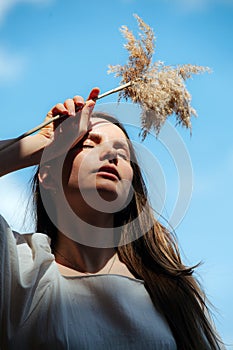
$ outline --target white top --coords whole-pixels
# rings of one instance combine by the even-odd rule
[[[71,277],[66,277],[61,275],[50,249],[49,239],[46,235],[39,233],[20,235],[12,231],[4,219],[0,215],[0,349],[34,350],[41,349],[96,350],[101,349],[142,350],[173,350],[177,349],[175,341],[165,320],[155,309],[142,281],[118,275],[91,275]]]

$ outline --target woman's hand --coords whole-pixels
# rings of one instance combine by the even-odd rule
[[[63,104],[59,103],[50,110],[46,116],[46,120],[49,119],[58,114],[68,115],[64,119],[50,123],[34,135],[26,137],[10,146],[4,150],[0,152],[0,177],[11,172],[30,166],[39,164],[44,150],[46,150],[44,160],[49,160],[58,156],[65,152],[82,138],[87,131],[91,114],[95,104],[95,100],[98,96],[99,92],[99,88],[93,88],[85,104],[82,97],[76,96],[72,99],[67,99]],[[76,107],[80,108],[80,111],[75,112]]]
[[[60,120],[51,123],[46,126],[39,131],[38,136],[43,137],[46,146],[53,145],[51,144],[56,143],[62,139],[64,146],[67,142],[76,143],[84,136],[88,129],[91,113],[94,107],[96,98],[98,97],[99,92],[99,88],[94,88],[90,93],[86,103],[81,96],[76,96],[72,99],[67,99],[63,104],[59,103],[52,108],[48,113],[44,121],[46,121],[52,118],[57,115],[62,115],[67,116]],[[59,151],[62,152],[62,149]]]
[[[59,103],[52,108],[48,113],[45,120],[50,119],[57,115],[61,115],[68,116],[51,123],[46,126],[36,135],[38,139],[41,139],[41,142],[44,143],[45,152],[43,154],[43,162],[56,158],[65,153],[85,135],[88,130],[88,127],[92,111],[95,105],[95,101],[99,93],[99,88],[94,88],[90,93],[86,103],[81,96],[76,96],[72,99],[67,99],[63,104]]]

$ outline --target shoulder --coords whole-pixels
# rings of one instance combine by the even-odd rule
[[[14,238],[14,234],[10,226],[7,221],[6,221],[2,215],[0,215],[0,235],[1,247],[3,243],[3,242],[7,242],[8,240],[12,240]]]
[[[50,246],[50,239],[46,234],[42,233],[33,232],[27,233],[20,233],[12,229],[9,224],[1,214],[0,215],[0,235],[4,237],[8,237],[10,236],[14,237],[15,240],[17,245],[21,244],[26,243],[31,247],[32,246],[34,242],[40,242],[40,243],[44,242],[45,244]]]
[[[7,222],[1,214],[0,215],[0,229],[9,228],[9,226]]]

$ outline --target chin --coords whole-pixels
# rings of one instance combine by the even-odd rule
[[[97,190],[100,197],[98,202],[97,205],[99,211],[107,212],[116,213],[122,210],[127,204],[127,198],[125,197],[125,193],[121,194],[116,191],[110,190],[111,189],[104,187],[106,188],[98,188]]]
[[[102,199],[108,202],[110,202],[115,201],[118,197],[118,195],[116,191],[112,191],[105,189],[97,189],[98,193]]]

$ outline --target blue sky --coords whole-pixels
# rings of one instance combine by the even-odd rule
[[[124,40],[119,31],[120,26],[124,24],[137,33],[137,24],[132,14],[136,13],[153,28],[157,38],[154,60],[161,60],[168,64],[180,64],[189,63],[208,66],[212,69],[213,73],[194,77],[188,84],[192,97],[192,103],[198,114],[198,118],[194,119],[192,138],[186,130],[177,129],[191,160],[193,179],[192,197],[188,209],[176,230],[187,263],[194,264],[200,261],[205,262],[198,270],[201,282],[211,301],[218,310],[216,325],[225,342],[233,344],[233,329],[232,323],[233,307],[232,299],[233,289],[233,258],[232,254],[233,236],[231,221],[232,214],[233,142],[232,138],[233,120],[232,110],[233,88],[233,43],[232,39],[233,25],[233,0],[118,0],[110,2],[105,0],[94,2],[51,0],[1,0],[0,11],[0,84],[1,124],[0,135],[2,139],[14,137],[40,123],[51,106],[77,94],[87,97],[89,90],[94,86],[99,86],[103,92],[117,86],[119,82],[114,76],[107,74],[108,64],[124,64],[127,58],[127,54],[123,47]],[[25,189],[32,170],[28,169],[7,176],[1,179],[0,184],[1,197],[0,212],[7,218],[14,228],[19,229],[22,213],[27,196]],[[162,170],[166,185],[166,209],[163,214],[168,216],[174,203],[179,182],[176,172],[176,159],[166,152],[160,141],[152,137],[145,144],[153,154]],[[114,105],[117,99],[115,94],[100,102]],[[129,111],[127,105],[123,111]],[[227,349],[233,349],[232,345]]]

